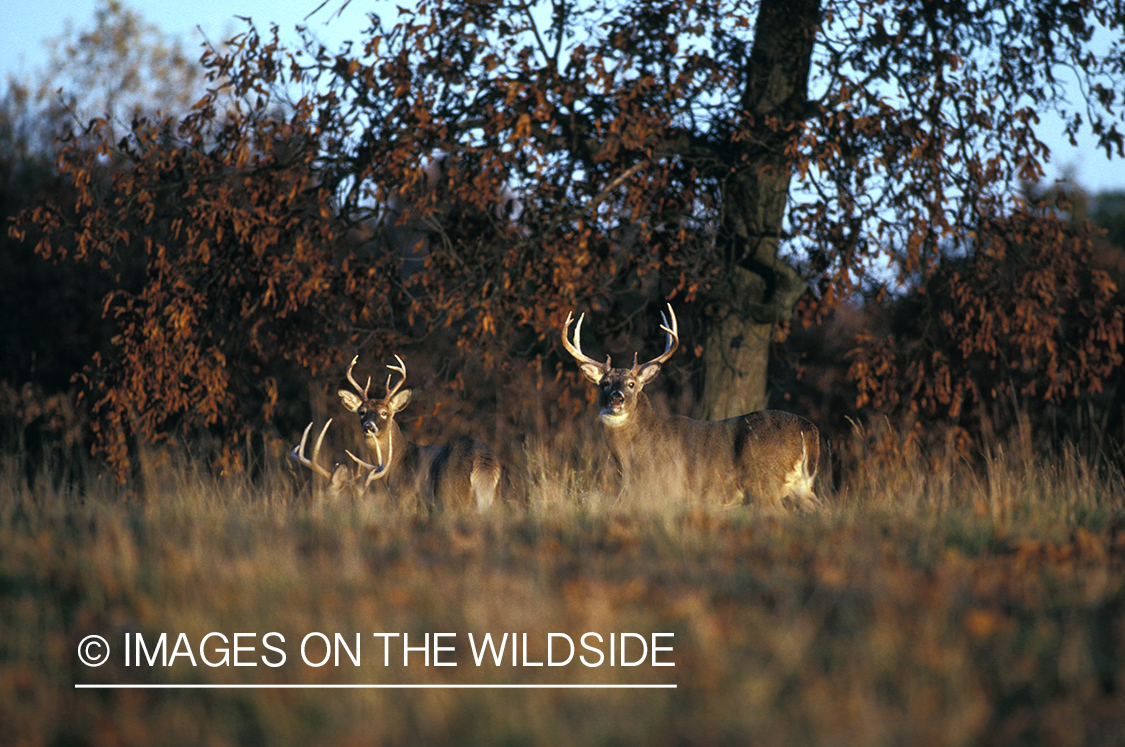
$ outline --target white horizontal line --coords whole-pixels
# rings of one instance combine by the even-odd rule
[[[384,684],[373,684],[74,684],[75,689],[264,689],[677,689],[677,684],[468,684]]]

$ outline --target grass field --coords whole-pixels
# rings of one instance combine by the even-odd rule
[[[387,744],[532,745],[944,745],[981,744],[1076,745],[1125,743],[1125,488],[1120,473],[1067,452],[1046,459],[1012,446],[972,470],[957,461],[860,453],[818,514],[776,515],[748,509],[623,512],[607,502],[586,501],[583,470],[532,470],[530,506],[485,517],[403,517],[368,504],[327,506],[296,493],[278,469],[258,479],[215,479],[189,462],[151,468],[143,490],[126,491],[94,476],[80,493],[44,475],[28,483],[14,457],[1,466],[0,497],[0,745],[376,745]],[[675,689],[437,689],[78,689],[75,684],[383,685],[676,685]],[[108,661],[97,668],[80,663],[80,642],[101,635],[110,648]],[[474,650],[486,633],[497,642],[509,633],[501,663]],[[346,647],[320,666],[337,634]],[[511,639],[521,646],[513,666]]]

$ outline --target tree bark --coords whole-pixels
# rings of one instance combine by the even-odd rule
[[[723,214],[717,244],[722,270],[706,297],[705,374],[699,416],[712,421],[766,408],[767,401],[767,373],[770,345],[776,324],[789,318],[806,285],[796,270],[777,257],[793,165],[786,148],[799,134],[799,123],[806,117],[809,69],[820,15],[820,0],[762,0],[752,48],[745,71],[741,129],[748,135],[728,145],[732,169],[721,190]]]

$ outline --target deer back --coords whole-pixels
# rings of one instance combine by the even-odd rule
[[[624,427],[605,427],[607,444],[623,475],[622,491],[634,501],[659,499],[688,504],[701,503],[732,505],[750,503],[779,509],[789,497],[801,508],[813,508],[817,502],[813,486],[821,447],[817,427],[803,418],[784,411],[760,411],[720,421],[701,421],[685,417],[656,415],[642,393],[636,412],[643,415]]]
[[[412,488],[417,498],[427,504],[460,509],[486,510],[494,501],[500,476],[500,463],[490,448],[482,442],[471,439],[462,439],[443,446],[417,446],[419,461]]]

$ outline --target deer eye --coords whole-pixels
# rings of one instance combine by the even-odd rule
[[[628,384],[628,388],[630,389],[634,389],[635,387],[635,382],[633,381],[629,381]]]
[[[378,414],[380,418],[384,419],[388,417],[388,411],[385,409],[380,409]]]

